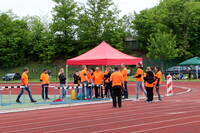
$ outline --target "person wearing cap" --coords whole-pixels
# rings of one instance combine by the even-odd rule
[[[82,86],[80,90],[78,98],[83,100],[86,99],[87,99],[87,94],[86,96],[87,91],[88,81],[87,70],[87,66],[83,65],[82,67],[82,71],[80,72],[81,84]]]
[[[123,93],[121,94],[123,94],[125,99],[128,99],[128,90],[127,86],[128,80],[128,71],[125,65],[121,65],[122,70],[121,71],[121,72],[123,76],[124,84],[123,89]]]
[[[162,82],[162,73],[159,67],[155,67],[155,70],[156,74],[155,75],[156,79],[155,86],[158,97],[158,100],[161,101],[162,99],[161,100],[160,90],[160,86]]]
[[[49,77],[48,70],[46,69],[44,69],[40,76],[40,80],[42,85],[42,99],[47,100],[51,99],[48,97],[48,91],[49,81]]]
[[[21,103],[20,98],[24,93],[24,89],[25,90],[28,92],[29,97],[32,103],[33,102],[38,102],[32,98],[32,96],[30,88],[28,84],[29,82],[28,76],[29,70],[28,68],[24,68],[24,70],[21,77],[21,91],[16,100],[17,103]]]
[[[151,103],[153,100],[153,95],[154,97],[153,90],[155,83],[156,79],[152,70],[149,66],[148,68],[147,66],[146,75],[144,78],[146,91],[147,91],[147,100],[145,100],[149,103]]]
[[[115,66],[114,70],[116,71],[112,73],[110,79],[112,83],[112,91],[113,91],[112,93],[113,97],[112,95],[113,103],[113,108],[116,108],[117,107],[117,103],[118,103],[118,107],[121,108],[122,106],[122,101],[121,97],[122,97],[121,93],[123,84],[123,76],[121,72],[119,70],[118,66]]]
[[[140,63],[138,64],[137,65],[136,77],[135,75],[136,79],[136,100],[140,99],[139,98],[139,90],[142,90],[146,97],[147,94],[146,91],[144,87],[144,78],[143,80],[144,73],[142,65]]]
[[[103,88],[102,87],[104,79],[104,75],[102,71],[101,71],[99,67],[96,67],[96,69],[94,73],[94,77],[92,78],[94,78],[94,82],[95,86],[94,85],[95,91],[95,98],[98,98],[100,95],[103,99]]]

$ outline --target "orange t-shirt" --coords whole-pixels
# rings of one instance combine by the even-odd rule
[[[42,84],[49,84],[49,75],[44,73],[43,72],[40,76],[40,80],[42,80]]]
[[[123,76],[121,72],[114,72],[113,74],[112,72],[110,79],[112,82],[112,86],[122,86],[123,78]]]
[[[28,85],[28,75],[24,72],[23,71],[21,78],[21,83],[22,81],[21,85],[26,85],[24,86]]]
[[[94,84],[103,84],[104,79],[104,75],[102,71],[95,71],[94,74]]]
[[[89,81],[88,80],[87,75],[87,71],[86,70],[82,70],[80,74],[81,82]]]
[[[159,84],[163,83],[162,82],[162,72],[160,71],[158,71],[155,76],[160,79]],[[157,85],[158,80],[157,78],[156,83]]]
[[[136,81],[144,81],[143,76],[144,73],[142,69],[140,68],[138,68],[136,72],[136,76],[141,75],[141,77],[137,78],[136,77]]]
[[[126,68],[124,68],[121,72],[123,76],[123,79],[124,81],[128,81],[128,75],[127,77],[128,73],[128,72]]]
[[[93,81],[93,77],[92,73],[87,73],[88,81],[90,83],[94,82]]]

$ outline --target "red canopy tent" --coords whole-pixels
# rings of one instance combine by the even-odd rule
[[[102,43],[98,45],[98,46],[83,54],[77,57],[70,59],[69,58],[66,62],[67,65],[119,65],[123,64],[128,65],[135,65],[143,60],[142,58],[130,56],[121,52],[116,49],[112,47],[108,44],[106,42],[102,42]]]

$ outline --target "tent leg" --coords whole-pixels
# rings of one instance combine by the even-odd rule
[[[66,77],[67,81],[66,79],[66,85],[68,85],[69,76],[68,75],[68,65],[66,65]]]
[[[197,65],[196,68],[196,76],[198,80],[198,69],[199,69]]]

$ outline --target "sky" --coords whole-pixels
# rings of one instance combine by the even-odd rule
[[[47,17],[51,18],[51,11],[55,4],[52,0],[0,0],[0,11],[3,12],[10,10],[12,10],[14,14],[21,17],[29,15],[30,16],[36,15],[42,17],[46,16]],[[113,0],[116,5],[118,6],[121,11],[121,14],[119,15],[124,15],[129,13],[133,13],[134,11],[138,13],[140,11],[147,8],[150,8],[158,4],[160,0]],[[75,0],[76,2],[81,3],[86,3],[87,0]]]

